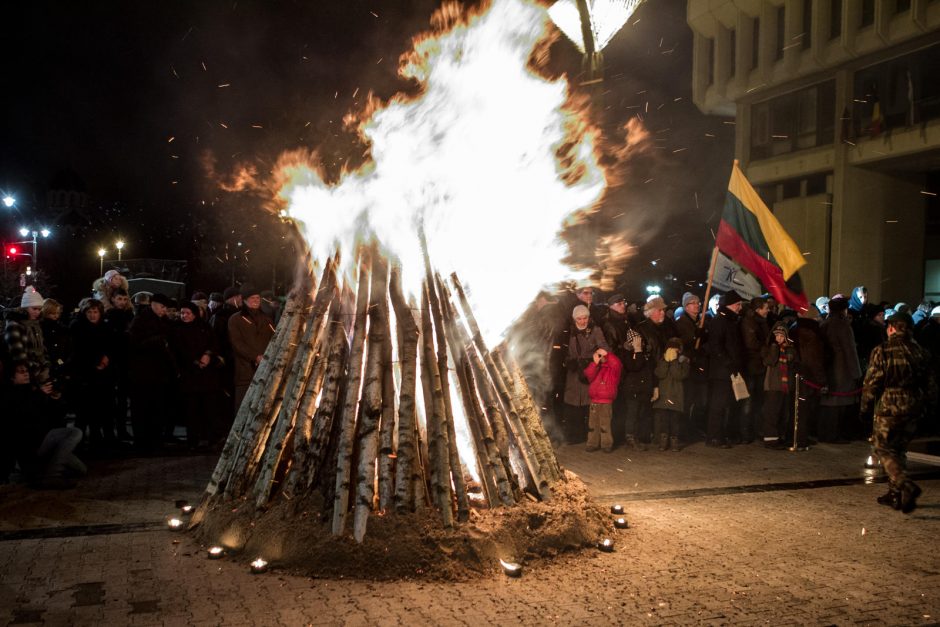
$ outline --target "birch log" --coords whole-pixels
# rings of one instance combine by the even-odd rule
[[[564,476],[556,456],[549,437],[542,421],[540,413],[521,369],[516,361],[512,360],[509,366],[515,395],[520,401],[528,430],[536,446],[540,448],[547,464],[551,480],[555,481],[562,480]]]
[[[440,510],[443,524],[447,529],[453,526],[452,500],[446,418],[440,377],[434,347],[432,320],[428,290],[429,286],[425,283],[422,313],[422,381],[425,392],[426,421],[428,428],[428,447],[431,484],[433,496],[432,500]]]
[[[349,505],[351,469],[353,449],[358,411],[358,403],[363,364],[369,294],[370,271],[368,255],[364,253],[360,263],[355,318],[344,402],[342,412],[342,423],[338,444],[332,529],[334,535],[341,535],[345,529]]]
[[[542,472],[537,456],[519,417],[517,408],[513,404],[507,385],[497,367],[492,356],[486,346],[462,286],[455,272],[451,277],[465,317],[471,332],[473,341],[482,357],[488,374],[499,394],[499,398],[505,409],[509,425],[521,457],[534,482],[534,486],[542,500],[548,500],[551,495],[547,479]]]
[[[295,424],[298,408],[301,403],[304,386],[309,377],[325,325],[329,308],[335,294],[336,278],[332,263],[328,262],[310,314],[306,322],[305,329],[295,356],[293,369],[285,384],[284,398],[273,424],[262,459],[253,491],[256,507],[261,508],[267,503],[275,486],[274,480],[284,452],[283,446]]]
[[[382,394],[382,411],[379,441],[378,473],[379,481],[379,510],[383,512],[388,511],[392,506],[394,495],[394,472],[395,468],[394,441],[395,428],[396,424],[394,375],[392,361],[392,345],[390,324],[385,336],[383,346],[385,367],[383,371]]]
[[[385,342],[390,332],[387,305],[388,265],[374,253],[373,269],[369,303],[369,325],[367,359],[361,399],[362,417],[357,429],[358,451],[358,460],[356,476],[356,498],[354,507],[353,534],[356,541],[361,543],[366,532],[369,514],[372,510],[375,497],[376,466],[378,446],[378,429],[383,406],[382,392],[385,371],[388,365],[386,358]]]
[[[401,370],[401,385],[399,393],[397,464],[395,482],[395,507],[398,512],[404,512],[413,508],[415,501],[415,484],[418,467],[417,458],[416,384],[417,374],[417,351],[419,335],[412,308],[406,303],[402,292],[400,268],[396,266],[391,272],[390,285],[390,299],[395,311],[398,334],[398,354]]]

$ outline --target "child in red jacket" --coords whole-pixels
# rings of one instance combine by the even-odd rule
[[[622,369],[622,365],[619,359],[613,354],[599,347],[593,354],[593,362],[585,368],[584,374],[589,384],[588,394],[590,399],[588,434],[586,450],[592,452],[601,448],[606,452],[611,452],[613,448],[613,440],[611,432],[612,410],[612,404],[617,395]]]

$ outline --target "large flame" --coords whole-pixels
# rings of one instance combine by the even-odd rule
[[[551,32],[546,9],[524,0],[495,0],[489,8],[468,16],[459,16],[455,5],[447,5],[434,16],[438,31],[416,38],[414,49],[402,58],[401,74],[419,83],[418,97],[395,96],[388,104],[374,103],[358,127],[371,152],[367,165],[329,184],[315,167],[295,167],[284,172],[288,179],[280,191],[285,216],[294,219],[308,242],[315,259],[324,260],[338,250],[350,251],[373,235],[402,263],[404,286],[419,295],[424,268],[419,237],[419,224],[425,229],[430,257],[440,273],[457,272],[468,287],[485,338],[492,344],[542,287],[573,274],[561,261],[566,254],[559,233],[566,219],[598,202],[608,182],[594,155],[597,132],[572,105],[566,81],[545,79],[530,70],[530,61]]]

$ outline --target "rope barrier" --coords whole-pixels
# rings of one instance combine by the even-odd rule
[[[846,397],[857,396],[862,392],[863,388],[858,388],[852,391],[844,392],[836,392],[830,391],[823,386],[815,383],[805,378],[801,378],[802,382],[811,388],[818,390],[826,389],[825,395],[837,397]]]

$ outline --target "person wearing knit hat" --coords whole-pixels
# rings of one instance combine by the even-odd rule
[[[240,293],[243,301],[253,296],[258,296],[260,300],[261,290],[250,284],[244,284],[240,289]]]
[[[821,296],[815,300],[815,305],[818,310],[823,318],[827,317],[829,313],[829,308],[830,298],[826,296]]]
[[[41,384],[48,380],[49,365],[47,360],[40,320],[42,309],[43,299],[33,286],[28,286],[23,293],[20,303],[22,312],[11,311],[5,324],[3,339],[6,345],[6,354],[10,361],[27,361],[31,378],[34,383]]]
[[[562,396],[563,405],[561,419],[565,439],[569,444],[584,443],[587,438],[589,409],[591,402],[588,383],[584,372],[588,364],[592,362],[595,351],[599,348],[609,352],[610,348],[600,328],[592,323],[589,308],[583,304],[573,307],[566,358],[564,362],[565,372],[564,388]]]
[[[665,311],[666,307],[666,303],[662,297],[657,295],[653,295],[648,298],[644,306],[643,311],[648,317],[649,312],[656,310],[660,310]]]
[[[828,393],[822,394],[817,419],[816,435],[819,441],[834,443],[845,443],[855,435],[854,431],[855,415],[849,415],[849,411],[858,404],[858,396],[851,393],[858,389],[858,382],[864,374],[861,369],[851,324],[847,316],[848,300],[842,297],[834,297],[829,302],[830,315],[820,326],[825,342],[827,356],[825,360],[826,364]]]
[[[705,345],[708,355],[709,401],[707,424],[707,446],[730,448],[733,436],[731,426],[738,419],[740,402],[736,401],[731,382],[732,375],[741,375],[745,368],[745,351],[740,328],[740,313],[742,306],[741,296],[732,290],[723,296],[718,311],[709,324],[709,339]]]

